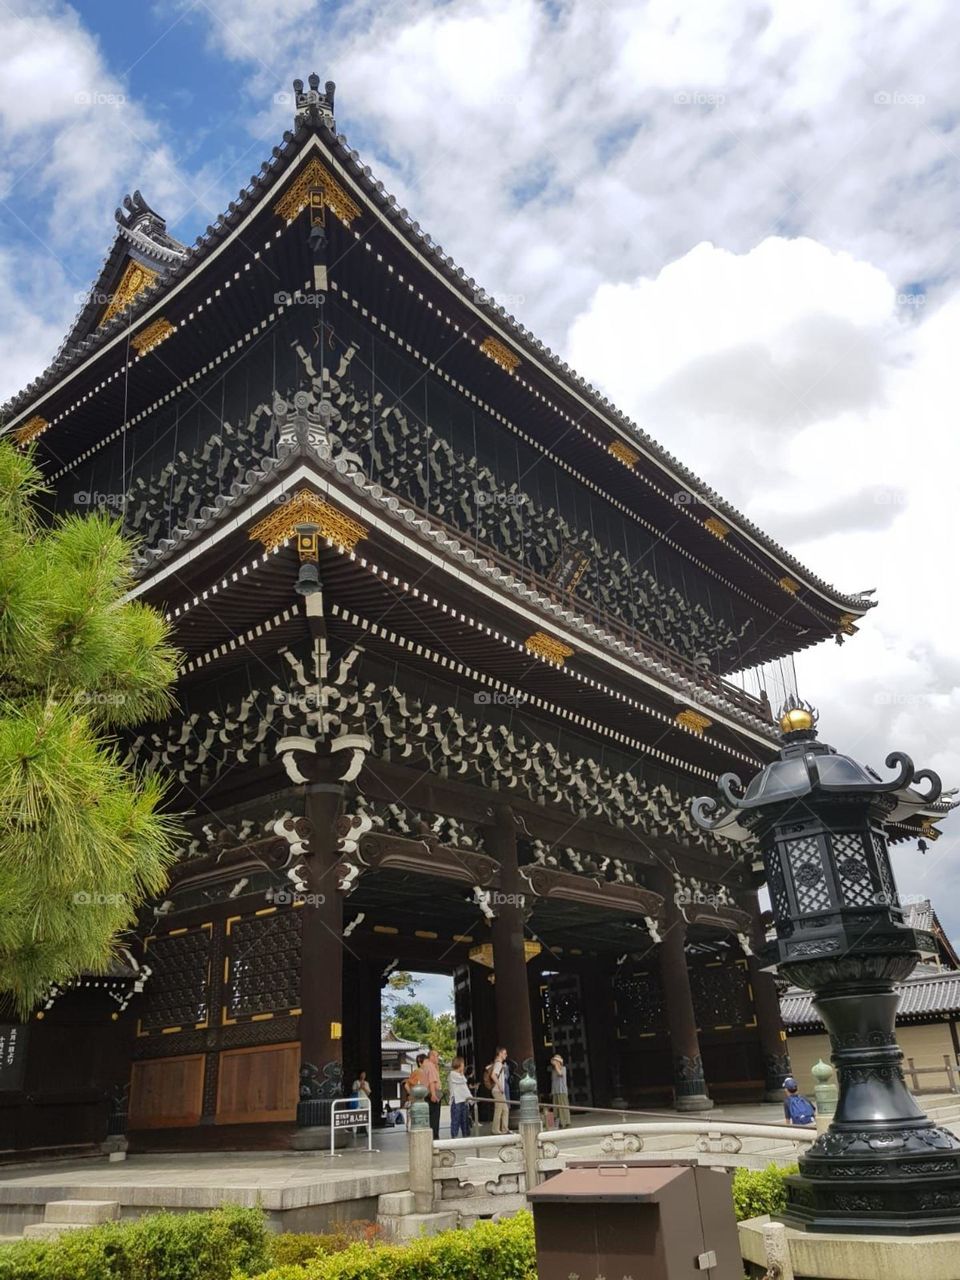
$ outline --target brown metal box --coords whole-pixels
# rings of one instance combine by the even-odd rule
[[[527,1193],[534,1212],[538,1280],[597,1280],[703,1280],[742,1280],[743,1272],[732,1195],[732,1174],[729,1170],[698,1167],[694,1161],[583,1161],[571,1162],[566,1169]]]

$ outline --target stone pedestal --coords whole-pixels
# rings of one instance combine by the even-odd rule
[[[787,1226],[786,1241],[792,1273],[807,1280],[956,1280],[960,1272],[960,1234],[915,1235],[902,1237],[837,1233],[824,1234],[801,1231]],[[765,1270],[777,1259],[770,1256],[764,1237],[764,1227],[772,1221],[767,1215],[738,1223],[741,1253],[745,1260]]]

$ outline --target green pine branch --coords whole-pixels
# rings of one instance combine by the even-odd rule
[[[117,952],[118,937],[135,924],[138,907],[161,891],[183,835],[178,819],[161,810],[166,786],[155,777],[141,778],[122,766],[110,731],[168,714],[179,660],[164,619],[151,607],[122,599],[134,581],[133,542],[121,534],[120,521],[100,515],[63,517],[44,525],[37,512],[44,489],[33,457],[0,440],[0,989],[25,1016],[54,982],[61,983],[84,971],[103,972]]]

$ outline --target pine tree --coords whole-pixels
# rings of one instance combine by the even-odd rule
[[[113,731],[167,713],[178,662],[164,619],[151,607],[122,598],[134,582],[133,543],[121,534],[119,521],[100,514],[41,522],[38,505],[44,490],[33,457],[0,440],[0,994],[24,1016],[55,982],[62,983],[84,971],[103,972],[116,952],[118,936],[134,924],[138,905],[161,891],[182,833],[178,820],[160,810],[165,785],[155,777],[139,777],[124,767]]]

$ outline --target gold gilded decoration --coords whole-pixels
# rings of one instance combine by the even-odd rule
[[[274,212],[289,223],[309,204],[315,209],[317,191],[321,193],[323,202],[335,215],[348,224],[361,214],[361,208],[318,160],[313,157],[291,186],[274,206]]]
[[[494,969],[493,943],[489,942],[472,947],[468,954],[470,960],[487,968]],[[532,940],[524,939],[524,958],[526,963],[540,955],[542,949],[541,944]]]
[[[613,441],[608,446],[608,452],[630,469],[633,469],[639,459],[640,455],[623,443],[619,441]]]
[[[842,634],[849,635],[855,635],[859,628],[855,625],[856,621],[856,615],[845,613],[840,616],[838,624],[839,630]]]
[[[298,528],[307,525],[316,526],[316,535],[329,539],[334,543],[352,551],[358,541],[368,536],[368,528],[339,510],[310,490],[303,489],[250,529],[250,540],[259,540],[270,550],[298,533]]]
[[[716,517],[711,517],[704,521],[704,527],[715,536],[723,541],[730,533],[730,527]]]
[[[296,532],[298,556],[301,562],[318,562],[319,550],[318,525],[310,523],[298,526]]]
[[[141,356],[147,354],[159,345],[175,332],[175,327],[164,318],[160,317],[131,338],[131,344]]]
[[[799,591],[800,584],[790,577],[785,576],[780,579],[778,584],[784,591],[794,595]]]
[[[480,344],[480,351],[486,355],[507,372],[511,373],[515,371],[520,363],[520,358],[503,343],[490,334]]]
[[[36,414],[14,430],[12,434],[15,441],[22,445],[35,438],[49,426],[49,421]]]
[[[562,666],[567,658],[572,657],[575,651],[570,647],[542,631],[538,631],[526,639],[524,643],[527,650],[535,655],[558,665]]]
[[[702,714],[691,709],[684,709],[675,716],[676,722],[697,734],[701,735],[712,725],[712,721]]]
[[[115,315],[127,307],[140,293],[157,279],[157,274],[136,261],[130,260],[98,324],[103,325]]]
[[[806,707],[794,707],[785,710],[780,719],[779,726],[782,733],[811,730],[815,724],[815,718],[812,712]]]

